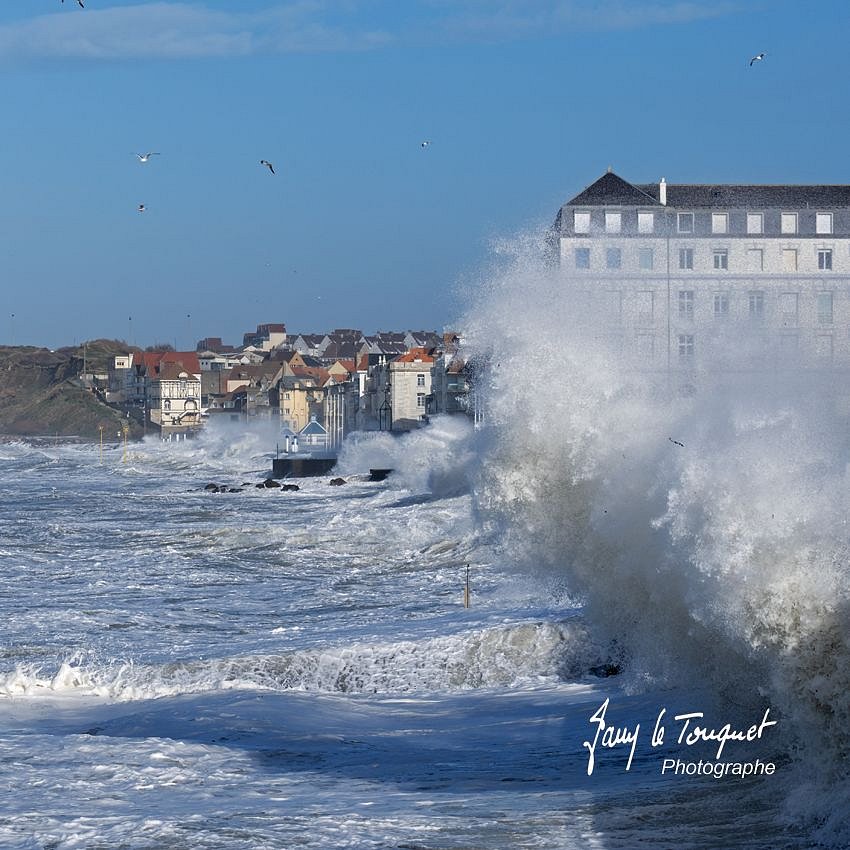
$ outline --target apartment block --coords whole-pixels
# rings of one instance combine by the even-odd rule
[[[850,366],[850,185],[668,184],[663,178],[654,184],[633,184],[609,171],[561,207],[552,230],[560,269],[578,300],[584,304],[611,345],[639,369],[694,369],[701,361],[727,362],[730,367],[759,368],[787,360],[804,367]]]

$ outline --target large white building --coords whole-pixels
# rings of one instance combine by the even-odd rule
[[[585,295],[611,344],[642,369],[689,369],[703,357],[722,358],[729,352],[748,351],[747,363],[769,363],[786,357],[803,366],[850,366],[850,185],[709,185],[655,183],[634,185],[609,171],[561,207],[553,228],[560,268],[578,295]]]

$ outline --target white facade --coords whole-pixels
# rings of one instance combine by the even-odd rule
[[[801,366],[826,367],[850,366],[850,187],[631,185],[610,172],[562,208],[556,227],[561,272],[612,344],[639,369],[691,368],[704,355],[719,359],[746,348],[753,356],[750,362],[788,357]]]
[[[150,420],[164,429],[171,427],[187,427],[200,425],[201,380],[199,375],[194,375],[182,370],[164,370],[164,374],[150,383]]]
[[[393,430],[404,430],[417,427],[427,419],[427,399],[431,392],[432,377],[431,372],[435,359],[421,350],[414,350],[389,363],[390,385],[390,399]]]

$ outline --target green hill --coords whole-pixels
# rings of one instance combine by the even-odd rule
[[[125,344],[115,340],[97,340],[76,348],[63,348],[55,351],[32,347],[0,347],[0,434],[15,436],[73,436],[89,439],[99,439],[102,425],[105,440],[116,441],[126,418],[120,411],[106,404],[79,380],[85,364],[86,371],[106,372],[115,354],[128,351]],[[130,436],[138,436],[140,429],[136,422],[130,422]]]

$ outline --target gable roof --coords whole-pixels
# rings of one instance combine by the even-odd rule
[[[170,364],[178,366],[191,375],[201,375],[200,363],[196,352],[141,352],[134,355],[133,365],[138,367],[152,380],[157,378],[164,367]]]
[[[435,348],[427,349],[420,347],[416,347],[393,359],[392,363],[413,363],[417,362],[430,363],[434,363],[434,358]]]
[[[299,436],[304,435],[308,436],[317,435],[327,435],[327,430],[313,417],[310,422],[299,432]]]
[[[660,205],[659,200],[647,192],[644,188],[633,185],[617,175],[613,171],[609,171],[568,202],[567,206],[598,205],[618,206],[649,205]]]
[[[153,380],[166,381],[181,380],[181,376],[185,376],[185,380],[198,383],[199,379],[196,375],[189,372],[180,362],[174,363],[168,363],[162,362]]]

